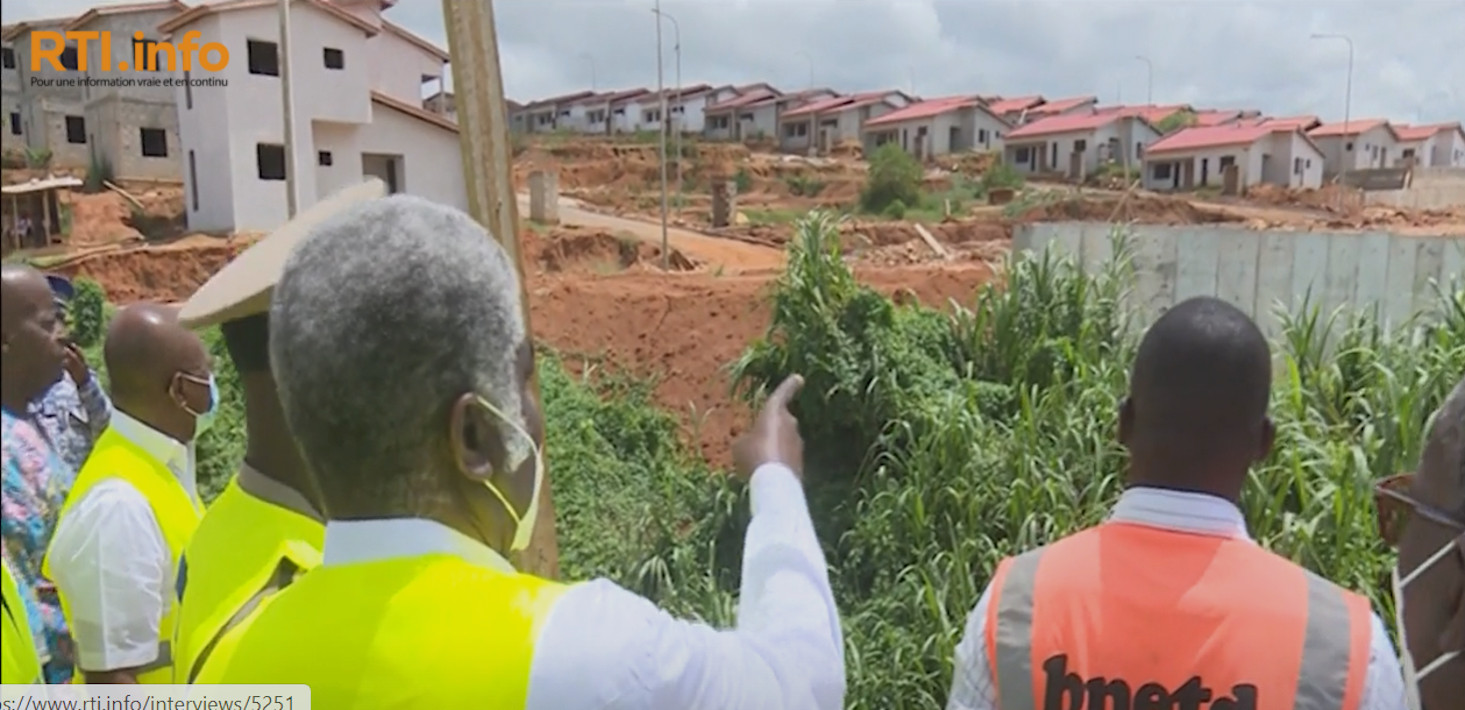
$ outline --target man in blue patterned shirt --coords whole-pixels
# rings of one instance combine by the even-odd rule
[[[61,484],[67,489],[89,454],[96,438],[106,427],[110,419],[111,405],[95,373],[88,366],[79,348],[64,335],[66,307],[74,293],[73,284],[60,276],[46,275],[55,299],[58,311],[58,328],[64,329],[60,340],[65,344],[64,375],[41,398],[31,404],[26,412],[68,469]]]

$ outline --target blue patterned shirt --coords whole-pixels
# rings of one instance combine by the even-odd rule
[[[61,379],[40,399],[32,403],[28,409],[28,415],[69,470],[61,483],[67,491],[91,451],[96,438],[104,431],[110,419],[111,404],[101,387],[96,373],[92,372],[86,383],[79,385],[64,371]]]
[[[3,438],[3,476],[0,480],[0,538],[3,542],[4,559],[16,577],[39,649],[45,649],[45,672],[48,683],[61,683],[70,678],[73,667],[73,648],[54,586],[41,575],[42,563],[71,479],[65,465],[51,448],[38,428],[28,421],[14,416],[8,411],[0,410],[0,434]]]

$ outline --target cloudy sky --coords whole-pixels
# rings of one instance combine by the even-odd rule
[[[1143,103],[1148,90],[1147,57],[1152,65],[1155,103],[1190,103],[1200,107],[1256,108],[1274,115],[1309,113],[1340,121],[1344,110],[1349,45],[1341,39],[1309,39],[1314,32],[1351,36],[1355,50],[1351,116],[1382,116],[1401,122],[1465,120],[1465,0],[662,0],[662,9],[681,25],[683,83],[743,83],[764,80],[786,90],[818,85],[845,91],[897,88],[928,96],[968,93],[1059,96],[1093,94],[1105,102]],[[656,86],[655,0],[495,0],[506,86],[510,97],[521,101],[589,88],[607,89]],[[440,1],[400,0],[387,16],[446,47]],[[85,8],[97,3],[81,0],[1,0],[5,22]],[[672,26],[665,25],[666,83],[674,84]]]

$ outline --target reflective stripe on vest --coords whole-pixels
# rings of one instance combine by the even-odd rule
[[[188,493],[170,470],[135,444],[109,426],[98,438],[90,455],[80,471],[58,515],[63,518],[100,481],[116,478],[126,481],[139,491],[148,502],[169,550],[170,568],[176,569],[180,557],[201,517],[202,504]],[[173,654],[172,641],[177,615],[177,603],[169,603],[160,620],[158,651],[156,659],[138,671],[138,682],[148,684],[167,684],[173,682]],[[65,590],[57,590],[69,629],[77,629],[68,605]],[[49,550],[43,562],[43,576],[53,579]]]
[[[236,475],[214,501],[199,524],[179,565],[180,604],[174,642],[177,653],[174,683],[190,683],[199,665],[199,660],[224,629],[234,624],[250,600],[284,586],[275,576],[282,560],[287,560],[293,569],[306,570],[318,565],[325,530],[322,523],[260,499],[243,489]]]
[[[312,704],[325,708],[473,708],[485,710],[521,710],[526,702],[531,664],[541,627],[566,587],[528,575],[504,573],[478,566],[450,554],[429,555],[318,567],[261,603],[240,625],[227,632],[202,667],[197,684],[309,684]]]
[[[1371,627],[1369,602],[1249,542],[1172,532],[1135,525],[1110,523],[1002,562],[994,577],[987,621],[987,651],[1001,710],[1084,710],[1108,707],[1173,707],[1209,710],[1358,710],[1368,661]]]
[[[3,571],[3,584],[0,588],[0,634],[0,682],[7,684],[34,684],[43,682],[35,638],[32,634],[24,603],[19,594],[19,587],[7,564],[0,560],[0,567]]]

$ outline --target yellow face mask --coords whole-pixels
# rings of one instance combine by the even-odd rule
[[[527,508],[521,515],[514,507],[503,492],[490,481],[484,481],[484,485],[499,500],[515,523],[515,529],[510,549],[516,552],[526,550],[530,543],[537,518],[540,496],[544,475],[544,468],[541,449],[523,426],[508,416],[480,395],[477,401],[522,437],[531,449],[534,467],[533,487]],[[513,449],[506,445],[505,449]]]

